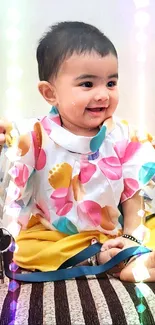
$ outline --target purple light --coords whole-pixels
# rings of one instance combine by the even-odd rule
[[[12,252],[14,252],[16,248],[16,246],[15,242],[12,242],[11,246],[9,247],[9,251]]]
[[[17,306],[17,303],[14,299],[10,304],[10,309],[11,311],[15,311]]]
[[[17,266],[13,261],[9,266],[10,271],[15,272],[16,272],[18,268],[18,264]]]
[[[9,284],[9,291],[14,292],[19,288],[19,284],[14,280],[12,280]]]
[[[14,321],[15,320],[11,321],[8,325],[14,325],[15,324]]]

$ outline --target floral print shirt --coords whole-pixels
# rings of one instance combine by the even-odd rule
[[[24,135],[20,135],[17,153],[9,173],[10,173],[12,180],[8,189],[5,210],[10,222],[13,220],[20,223],[25,230],[32,215],[38,215],[45,219],[52,229],[71,235],[82,231],[97,230],[103,233],[111,235],[117,235],[121,229],[120,214],[118,207],[120,202],[122,203],[133,196],[139,190],[144,188],[155,175],[155,150],[149,141],[139,141],[138,137],[131,131],[127,123],[116,118],[111,118],[105,121],[101,127],[99,133],[93,137],[86,137],[73,134],[61,126],[60,118],[57,111],[54,107],[48,116],[42,117],[40,121],[33,119],[30,130]]]

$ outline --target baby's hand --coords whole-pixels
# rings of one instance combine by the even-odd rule
[[[117,238],[106,241],[102,246],[101,251],[98,255],[98,260],[99,264],[103,264],[107,262],[113,257],[126,248],[138,245],[130,240],[122,237],[117,237]],[[125,266],[124,262],[121,262],[121,263],[107,272],[110,274],[112,274],[118,277],[119,277],[120,272]]]
[[[140,245],[135,242],[130,240],[130,239],[122,237],[121,235],[120,237],[118,237],[114,239],[107,240],[102,246],[101,251],[103,252],[107,250],[113,249],[114,248],[121,249],[125,249],[129,247],[136,246],[136,245],[138,246]]]
[[[0,120],[0,145],[3,145],[5,143],[6,139],[5,138],[5,134],[6,130],[5,123],[3,120]]]
[[[1,146],[6,143],[7,143],[9,146],[11,142],[11,138],[10,133],[13,127],[12,128],[12,123],[11,123],[8,121],[7,121],[0,119],[0,146]]]
[[[99,264],[103,264],[107,262],[116,255],[122,250],[124,246],[124,242],[122,237],[117,237],[119,238],[107,240],[102,246],[101,248],[101,252],[98,254],[97,259]],[[122,269],[124,266],[123,262],[122,264],[121,262],[119,265],[115,267],[108,271],[109,274],[113,274],[115,273],[119,274]]]
[[[102,246],[101,251],[103,252],[110,249],[115,248],[123,249],[122,248],[124,247],[125,243],[124,238],[120,236],[121,237],[118,237],[114,239],[110,239],[105,242]]]

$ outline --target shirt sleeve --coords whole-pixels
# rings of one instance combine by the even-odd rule
[[[36,170],[40,170],[43,169],[46,163],[46,154],[42,146],[43,140],[43,130],[41,125],[38,119],[32,119],[28,121],[27,126],[28,132],[20,135],[17,141],[18,145],[13,145],[7,150],[6,155],[8,159],[12,162],[12,166],[9,171],[9,174],[11,178],[7,191],[7,195],[5,203],[3,218],[7,224],[7,228],[11,233],[15,237],[19,232],[21,228],[25,230],[32,214],[33,209],[35,205],[34,194],[35,174]],[[13,130],[19,132],[19,128],[17,130]],[[20,127],[21,130],[21,124]]]
[[[9,160],[13,159],[12,166],[9,171],[9,174],[11,178],[7,191],[6,201],[5,203],[3,219],[7,225],[7,229],[11,232],[13,236],[17,235],[21,228],[26,228],[27,225],[30,218],[33,204],[33,189],[35,169],[35,155],[32,134],[33,133],[29,132],[24,135],[20,135],[18,143],[18,147],[16,149],[12,147],[8,150],[6,154]],[[13,154],[15,156],[12,158]]]
[[[148,183],[155,177],[155,150],[153,144],[153,137],[145,135],[143,137],[138,135],[138,130],[133,130],[128,125],[128,138],[125,139],[116,144],[116,150],[119,156],[122,166],[122,170],[124,185],[124,189],[122,193],[121,199],[121,203],[132,197],[138,190],[143,190]]]
[[[3,219],[3,210],[5,202],[6,196],[6,188],[8,187],[10,179],[8,172],[11,167],[11,163],[7,158],[5,154],[7,149],[6,148],[5,146],[4,146],[1,151],[0,156],[0,226],[6,227],[6,225]]]

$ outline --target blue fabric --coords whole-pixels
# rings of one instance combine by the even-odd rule
[[[151,252],[151,250],[143,246],[130,247],[122,251],[115,256],[109,261],[103,265],[93,266],[80,266],[67,269],[63,267],[68,267],[76,264],[83,261],[92,256],[100,251],[101,246],[100,242],[96,244],[92,245],[87,248],[79,253],[75,256],[68,260],[67,262],[63,263],[59,269],[55,271],[41,272],[34,272],[26,274],[20,274],[11,272],[8,267],[5,266],[5,273],[9,278],[20,281],[25,282],[47,282],[65,280],[78,277],[85,275],[96,275],[107,271],[130,257],[147,253]]]
[[[139,174],[139,179],[141,182],[141,183],[145,185],[146,183],[150,181],[155,174],[155,163],[153,162],[148,162],[150,163],[145,163],[141,168]]]
[[[93,152],[99,151],[98,150],[102,144],[104,140],[106,135],[106,131],[107,129],[105,125],[104,124],[96,136],[94,136],[90,143],[90,150]]]
[[[75,226],[70,220],[65,217],[61,217],[60,219],[56,220],[53,222],[53,226],[59,231],[66,234],[70,235],[77,234],[78,232],[77,228]]]

